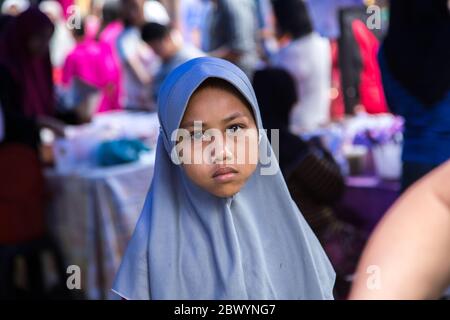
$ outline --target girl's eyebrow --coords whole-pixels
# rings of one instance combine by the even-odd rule
[[[238,111],[234,113],[221,120],[222,123],[227,123],[237,118],[243,117],[248,118],[241,112]],[[183,122],[180,126],[180,128],[189,128],[194,127],[194,122],[201,121],[199,120],[190,120],[192,121],[187,121]],[[202,126],[204,127],[208,127],[207,123],[206,122],[202,122]]]
[[[180,126],[180,128],[189,128],[194,127],[194,122],[201,122],[202,126],[203,127],[207,127],[207,123],[203,121],[199,120],[190,120],[192,121],[187,121],[183,122]]]
[[[206,122],[204,122],[200,120],[194,120],[190,121],[187,121],[183,122],[180,126],[180,128],[193,128],[194,126],[194,121],[196,122],[201,121],[202,125],[202,126],[206,126]]]
[[[226,123],[231,121],[237,118],[244,117],[246,117],[243,113],[238,111],[239,112],[236,112],[228,116],[222,120],[222,123]]]

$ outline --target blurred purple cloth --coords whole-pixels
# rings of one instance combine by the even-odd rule
[[[384,214],[400,195],[400,181],[393,181],[383,180],[375,176],[351,176],[346,178],[346,190],[341,200],[337,203],[335,207],[338,217],[352,224],[361,228],[364,232],[371,233]]]

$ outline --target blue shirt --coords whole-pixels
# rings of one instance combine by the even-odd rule
[[[257,21],[255,17],[257,13],[255,3],[251,0],[221,0],[214,6],[209,7],[205,25],[207,35],[203,41],[202,47],[205,52],[213,51],[224,46],[231,50],[242,54],[236,63],[250,78],[258,61],[257,44]]]
[[[405,118],[404,143],[402,157],[402,161],[438,165],[450,159],[450,90],[442,100],[433,106],[427,107],[420,101],[406,90],[394,77],[390,72],[388,66],[382,53],[382,49],[380,49],[378,57],[383,84],[386,97],[390,110],[394,113],[400,115]],[[429,85],[434,85],[431,81]]]
[[[188,60],[202,56],[205,54],[193,46],[189,45],[186,45],[178,51],[172,58],[167,61],[163,61],[161,65],[159,70],[155,76],[153,80],[153,96],[155,101],[157,101],[157,97],[161,86],[165,79],[174,69]]]

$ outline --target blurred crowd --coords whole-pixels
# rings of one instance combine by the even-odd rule
[[[166,75],[178,65],[192,58],[204,55],[211,55],[229,60],[238,65],[251,78],[256,70],[268,65],[288,70],[292,75],[299,97],[291,113],[290,126],[295,131],[310,130],[344,116],[346,110],[351,113],[355,108],[362,108],[371,114],[387,111],[375,56],[379,41],[362,21],[353,21],[344,26],[350,40],[339,46],[338,6],[334,7],[327,24],[321,23],[322,16],[314,20],[314,12],[322,10],[313,2],[292,1],[214,0],[159,1],[149,0],[134,1],[104,0],[75,2],[48,0],[44,1],[8,0],[2,3],[1,31],[2,35],[2,66],[6,71],[1,80],[9,83],[9,77],[18,84],[14,89],[31,102],[24,103],[30,115],[51,115],[70,123],[84,123],[96,113],[118,109],[154,111],[159,88]],[[358,57],[352,61],[340,61],[338,47],[344,47]],[[345,84],[348,88],[343,88],[340,73],[340,64],[344,64]],[[343,1],[342,6],[361,5],[360,1]],[[37,79],[41,88],[31,85],[31,78]],[[346,75],[354,68],[359,75]],[[359,12],[365,15],[365,8],[360,6]],[[6,102],[3,108],[9,109]]]
[[[393,0],[389,11],[388,1],[334,0],[313,1],[291,0],[36,0],[0,0],[0,175],[3,179],[0,197],[26,198],[28,217],[30,227],[24,227],[21,221],[0,223],[0,243],[18,243],[38,236],[42,231],[43,201],[38,153],[41,127],[50,128],[57,135],[63,135],[66,123],[76,125],[89,122],[95,114],[117,110],[156,112],[159,87],[174,68],[193,58],[208,55],[229,60],[241,68],[252,81],[260,106],[264,124],[267,129],[280,129],[280,166],[292,196],[328,253],[337,273],[337,281],[345,283],[355,267],[367,236],[336,217],[331,208],[344,191],[344,178],[332,154],[317,141],[304,141],[299,135],[359,113],[377,114],[391,112],[405,117],[402,188],[406,188],[450,157],[450,72],[449,11],[447,0],[419,1]],[[375,8],[380,27],[374,29],[367,23],[371,18],[367,7]],[[17,210],[16,204],[0,202],[0,211]],[[20,184],[21,190],[11,190],[11,186]]]

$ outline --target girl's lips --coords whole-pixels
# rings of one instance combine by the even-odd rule
[[[227,182],[231,180],[236,176],[238,172],[236,169],[229,167],[223,167],[216,170],[213,175],[212,178],[218,182]]]

